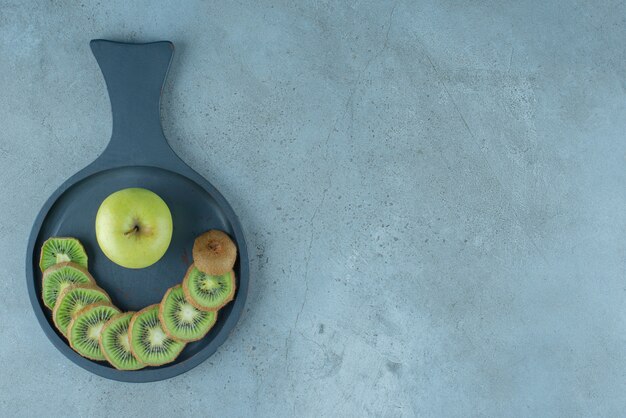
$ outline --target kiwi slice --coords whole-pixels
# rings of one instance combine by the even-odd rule
[[[67,336],[71,347],[82,356],[94,360],[104,361],[105,358],[100,348],[99,340],[102,329],[105,323],[121,311],[109,303],[105,302],[98,302],[93,304],[88,305],[76,313],[67,328]]]
[[[182,284],[183,290],[188,301],[198,309],[206,311],[216,311],[232,300],[233,300],[236,288],[234,270],[221,275],[211,275],[204,273],[198,269],[192,263],[186,274]]]
[[[77,239],[73,238],[52,237],[45,241],[41,249],[40,262],[40,268],[42,272],[56,264],[66,262],[72,262],[86,269],[88,266],[88,260],[87,255],[83,246]]]
[[[163,329],[169,337],[180,341],[189,342],[198,340],[204,337],[216,322],[217,316],[217,312],[213,311],[202,311],[193,306],[186,298],[181,285],[179,284],[169,289],[165,294],[159,306],[159,318]]]
[[[154,304],[143,309],[133,315],[130,322],[129,327],[130,349],[134,356],[141,362],[150,366],[159,366],[174,361],[178,355],[186,345],[184,342],[177,341],[169,337],[163,329],[159,320],[159,304]]]
[[[199,270],[207,274],[214,275],[220,275],[225,274],[233,269],[237,255],[237,249],[235,244],[227,234],[218,230],[209,230],[195,239],[192,254],[194,263]]]
[[[119,370],[137,370],[146,367],[132,353],[130,349],[129,332],[129,327],[130,321],[135,312],[125,312],[113,316],[103,327],[100,336],[99,342],[101,351],[109,363]]]
[[[98,287],[91,285],[78,284],[67,286],[64,290],[59,293],[57,300],[54,306],[52,317],[57,329],[66,336],[67,328],[73,316],[79,311],[86,306],[98,302],[106,302],[111,303],[111,299],[106,292]]]
[[[42,282],[42,298],[45,305],[50,309],[54,308],[59,293],[68,286],[74,284],[87,284],[96,285],[95,281],[87,270],[76,264],[69,262],[63,262],[65,263],[55,264],[44,271]]]

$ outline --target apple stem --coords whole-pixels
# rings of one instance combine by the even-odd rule
[[[135,225],[132,229],[124,233],[124,235],[134,234],[134,233],[138,232],[139,228],[138,225]]]

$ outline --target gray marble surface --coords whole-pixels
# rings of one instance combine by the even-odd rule
[[[477,416],[620,416],[626,407],[626,13],[624,2],[469,1],[236,2],[58,1],[0,1],[0,335],[0,416],[23,416],[390,416],[464,417]],[[104,82],[87,43],[94,37],[133,41],[172,40],[177,48],[162,102],[163,127],[175,152],[222,191],[241,218],[251,252],[251,284],[246,311],[228,340],[214,356],[192,371],[169,381],[138,385],[103,380],[73,365],[50,344],[34,318],[25,286],[24,255],[31,224],[45,199],[68,177],[93,160],[106,147],[112,122]]]

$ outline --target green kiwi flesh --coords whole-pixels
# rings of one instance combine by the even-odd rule
[[[88,258],[83,246],[77,239],[73,238],[52,237],[45,241],[42,246],[40,258],[40,268],[42,272],[56,264],[64,262],[72,262],[86,269],[88,266]]]
[[[192,264],[186,274],[182,284],[185,295],[188,301],[200,310],[211,311],[216,311],[232,300],[233,300],[236,288],[234,270],[222,275],[209,275],[199,270]]]
[[[154,366],[159,366],[174,361],[178,355],[186,345],[184,342],[177,341],[168,336],[163,329],[159,320],[159,304],[153,304],[134,314],[130,322],[129,328],[130,346],[132,352],[139,361],[147,365]]]
[[[130,349],[129,330],[129,325],[134,312],[125,312],[114,316],[105,324],[100,335],[99,343],[101,351],[109,363],[119,370],[137,370],[146,367],[132,353]]]
[[[53,310],[53,320],[58,330],[66,336],[67,328],[74,315],[86,306],[98,302],[111,302],[111,300],[104,290],[92,285],[78,284],[74,285],[70,285],[60,292]]]
[[[70,323],[67,330],[67,336],[71,346],[74,350],[84,357],[94,360],[104,361],[105,358],[100,348],[99,341],[101,332],[104,325],[115,315],[120,313],[119,309],[108,303],[104,302],[99,302],[87,306],[78,311]]]
[[[159,318],[162,326],[167,335],[174,339],[181,341],[188,342],[199,340],[205,336],[215,323],[217,318],[217,312],[213,311],[201,311],[191,304],[186,298],[181,285],[177,285],[169,289],[166,293],[159,307]]]
[[[55,264],[44,271],[42,282],[42,298],[44,303],[49,309],[53,309],[58,297],[59,293],[68,286],[74,284],[87,284],[96,285],[95,281],[91,275],[85,269],[78,265],[70,262],[63,262],[65,263]]]

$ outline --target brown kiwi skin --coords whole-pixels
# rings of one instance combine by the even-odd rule
[[[155,304],[148,306],[135,313],[131,319],[129,326],[128,339],[129,337],[129,344],[131,352],[138,360],[147,366],[160,366],[169,362],[159,363],[146,363],[141,361],[133,349],[132,342],[132,329],[138,316],[145,311],[152,309],[155,307],[159,307],[159,304]],[[174,357],[173,362],[177,358],[180,353],[184,349],[185,345],[183,345],[178,353]],[[162,325],[161,326],[163,329]]]
[[[80,271],[85,274],[88,279],[90,280],[89,284],[94,286],[98,286],[96,282],[92,275],[86,269],[79,265],[72,262],[61,262],[63,263],[58,263],[50,267],[43,272],[42,283],[42,290],[43,288],[43,284],[46,279],[49,275],[57,270],[67,266],[70,266]],[[42,303],[46,306],[45,302],[43,299],[43,294],[41,294],[42,299]],[[60,295],[61,294],[57,295],[57,300]]]
[[[44,241],[44,245],[42,245],[42,247],[40,251],[40,258],[38,259],[42,260],[43,256],[43,249],[46,242],[51,239],[72,239],[76,241],[86,255],[86,253],[85,249],[81,242],[77,238],[73,237],[51,237],[47,239],[49,240]],[[66,264],[64,263],[58,263],[54,265],[49,267],[50,268],[57,265],[62,264]],[[39,265],[42,272],[44,271],[41,267],[41,262]]]
[[[71,331],[77,317],[87,311],[100,306],[110,306],[117,309],[115,306],[110,303],[102,302],[91,304],[86,306],[82,309],[77,312],[72,320],[68,326],[67,331],[68,338],[67,338],[71,348],[74,349],[75,352],[83,357],[96,361],[103,361],[100,359],[94,358],[80,353],[76,350],[70,340],[69,335],[71,335]]]
[[[194,339],[182,339],[178,338],[171,334],[166,325],[164,318],[164,307],[166,299],[173,289],[179,285],[177,285],[168,289],[159,305],[159,319],[161,326],[165,332],[170,338],[180,342],[190,342],[197,341],[205,337],[206,334]],[[185,293],[185,299],[195,307],[197,308],[189,299]],[[217,312],[215,312],[215,320],[213,324],[217,321]]]
[[[192,270],[196,267],[195,264],[192,264],[187,271],[184,278],[182,283],[183,291],[187,300],[195,307],[200,310],[205,311],[217,311],[233,300],[237,288],[236,283],[236,277],[234,272],[232,269],[229,273],[232,275],[233,281],[233,287],[231,292],[222,304],[218,307],[213,308],[209,309],[200,305],[193,299],[189,290],[188,278]]]
[[[225,232],[218,230],[209,230],[196,238],[194,242],[192,253],[194,263],[199,270],[210,275],[222,275],[233,269],[237,256],[237,248],[234,242]],[[210,241],[216,241],[223,247],[220,255],[209,254],[210,250],[206,248]]]
[[[99,339],[99,343],[101,351],[104,356],[109,364],[118,370],[129,371],[129,370],[119,368],[113,364],[105,350],[101,349],[103,344],[102,339],[103,332],[101,332]],[[110,320],[105,323],[102,330],[103,331],[115,320],[124,315],[129,314],[135,314],[134,310],[127,312],[122,312],[113,316]],[[145,365],[135,357],[138,363],[142,366],[141,368],[145,367]],[[131,353],[134,357],[134,355],[131,349]],[[129,327],[129,334],[130,332],[130,325]],[[136,370],[141,370],[139,369],[133,369]],[[130,340],[129,345],[130,347]]]
[[[112,304],[111,299],[107,292],[102,289],[98,286],[94,284],[77,284],[73,285],[70,285],[64,289],[59,293],[57,297],[57,301],[61,300],[69,290],[77,288],[96,289],[102,291],[104,295],[108,298],[108,303]],[[58,331],[60,331],[59,326],[56,320],[56,314],[59,308],[59,304],[55,302],[55,305],[53,309],[52,314],[53,321]]]

